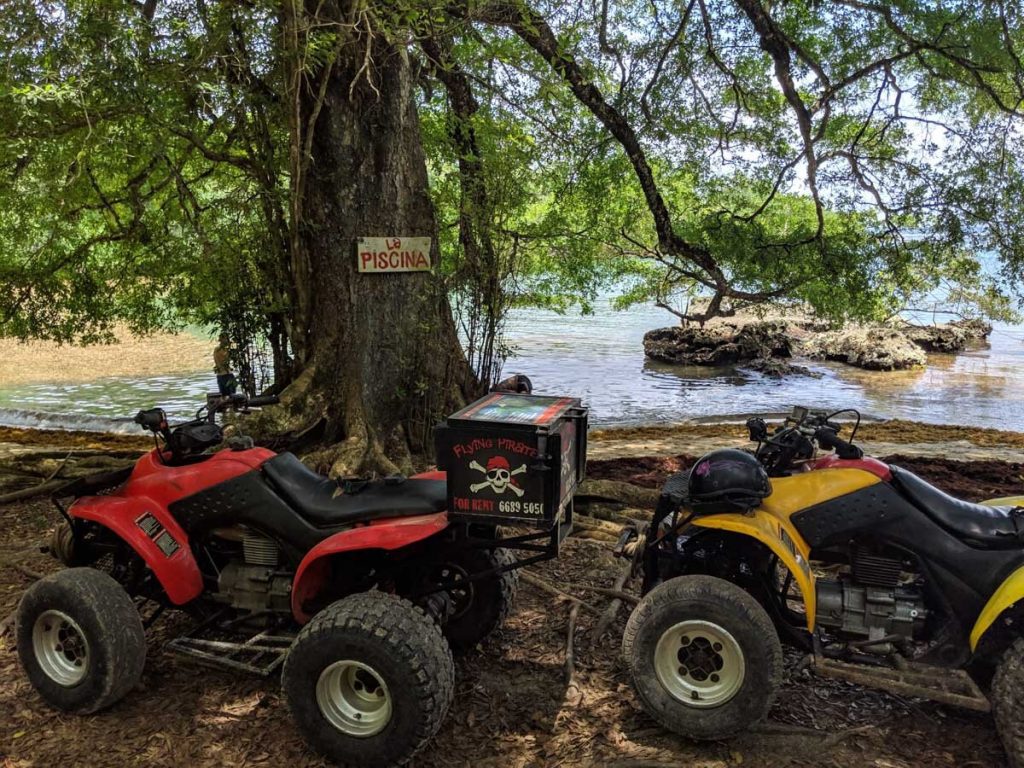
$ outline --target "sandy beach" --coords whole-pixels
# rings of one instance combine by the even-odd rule
[[[39,383],[65,384],[115,377],[141,377],[192,372],[212,369],[213,341],[191,333],[161,333],[140,337],[122,329],[115,332],[117,343],[81,347],[42,341],[21,342],[11,339],[0,339],[0,387]]]

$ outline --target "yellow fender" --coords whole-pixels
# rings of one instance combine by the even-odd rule
[[[970,637],[970,647],[973,652],[984,634],[1005,610],[1024,598],[1024,565],[1013,572],[992,595],[982,610],[972,630]],[[981,503],[988,506],[1013,506],[1024,507],[1024,496],[1015,496],[987,500]]]
[[[992,595],[981,612],[970,635],[970,649],[974,651],[983,635],[1004,611],[1024,598],[1024,565],[1010,574]]]
[[[806,613],[808,631],[813,632],[816,613],[816,593],[814,576],[808,562],[809,548],[790,523],[761,510],[745,514],[731,513],[698,517],[691,523],[697,527],[729,531],[752,537],[768,547],[790,571],[802,594]]]
[[[1013,496],[987,500],[980,503],[989,506],[1001,506],[1024,507],[1024,496]]]

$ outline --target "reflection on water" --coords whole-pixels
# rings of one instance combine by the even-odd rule
[[[800,362],[822,377],[789,376],[780,380],[742,369],[673,366],[645,360],[641,341],[646,331],[675,321],[667,312],[648,306],[617,313],[605,302],[593,316],[561,316],[549,311],[521,310],[512,314],[507,327],[509,341],[515,351],[504,372],[527,372],[539,393],[564,393],[581,396],[590,405],[594,424],[670,423],[725,414],[786,411],[795,403],[831,408],[856,407],[868,416],[1024,430],[1024,328],[1001,326],[994,331],[989,346],[954,355],[930,355],[928,369],[887,373],[864,371],[837,363]],[[210,372],[133,379],[108,379],[72,385],[24,385],[0,391],[0,424],[136,432],[129,419],[141,407],[163,406],[173,420],[188,418],[216,386]]]

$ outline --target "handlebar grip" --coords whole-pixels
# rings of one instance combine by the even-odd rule
[[[158,408],[141,410],[134,417],[134,422],[143,428],[152,431],[157,431],[166,425],[166,417],[164,411]]]
[[[843,442],[838,437],[834,430],[823,426],[815,431],[815,438],[822,448],[831,449],[837,448],[839,444]]]
[[[276,395],[265,395],[251,398],[248,399],[247,406],[252,407],[260,407],[274,405],[280,403],[280,398]]]
[[[840,458],[849,459],[857,459],[862,458],[863,452],[860,448],[840,438],[833,429],[826,427],[822,427],[815,431],[815,437],[820,447],[828,449],[834,449]]]
[[[761,442],[767,439],[768,435],[767,425],[763,418],[754,417],[747,420],[745,425],[748,431],[750,440]]]

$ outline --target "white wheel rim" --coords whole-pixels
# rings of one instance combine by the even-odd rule
[[[333,663],[322,671],[316,686],[316,698],[321,713],[331,725],[347,735],[357,737],[370,737],[382,731],[391,719],[392,711],[391,697],[387,686],[379,674],[369,666],[353,660],[345,660]]]
[[[665,631],[656,645],[654,663],[657,678],[666,691],[681,703],[694,708],[710,708],[723,705],[733,698],[742,686],[745,674],[745,662],[742,650],[733,636],[721,626],[708,621],[690,620],[676,624]]]
[[[90,657],[89,644],[80,626],[68,614],[55,610],[47,610],[38,617],[33,625],[32,636],[33,650],[36,661],[44,673],[57,684],[66,687],[72,687],[80,683],[88,673]]]

